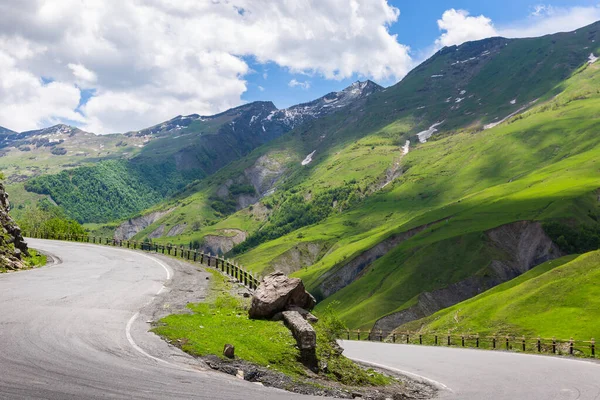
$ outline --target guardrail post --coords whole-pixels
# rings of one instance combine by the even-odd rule
[[[383,333],[381,329],[379,331],[379,341],[382,342],[383,340]]]
[[[360,329],[358,329],[357,332],[357,340],[360,341]]]
[[[392,342],[395,343],[396,343],[396,334],[394,331],[392,334]]]
[[[591,340],[591,353],[592,357],[595,357],[595,341],[593,337]]]
[[[461,341],[462,347],[465,347],[465,338],[463,334],[461,337]]]
[[[539,336],[537,339],[537,349],[538,353],[541,353],[541,339]]]
[[[496,349],[496,339],[494,336],[492,339],[493,349]]]
[[[197,250],[194,250],[194,252],[193,261],[196,262],[197,260],[197,254],[198,256]]]
[[[478,333],[476,336],[476,347],[479,348],[479,343],[480,337]]]
[[[410,342],[410,335],[407,331],[406,338],[406,343],[409,344]]]
[[[554,337],[552,340],[552,350],[553,354],[556,354],[556,341]]]
[[[509,337],[507,334],[506,339],[506,350],[509,350]]]
[[[438,335],[434,335],[434,345],[437,346],[438,344]]]
[[[347,330],[347,340],[350,340],[350,332],[351,331]]]
[[[451,346],[451,337],[449,334],[447,337],[447,345],[450,346]]]
[[[569,343],[569,354],[572,355],[573,355],[574,351],[574,341],[572,337],[571,336]]]
[[[524,335],[522,338],[522,351],[525,352],[526,350],[526,340]]]
[[[423,344],[422,341],[422,336],[423,335],[419,334],[419,344],[422,345]]]

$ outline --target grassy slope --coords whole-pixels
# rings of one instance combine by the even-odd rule
[[[223,358],[223,348],[226,343],[234,344],[236,357],[264,367],[268,367],[300,379],[310,374],[299,361],[300,352],[292,335],[282,321],[252,320],[248,318],[248,303],[227,293],[232,289],[217,272],[213,272],[215,286],[212,294],[206,303],[190,304],[191,314],[171,315],[162,319],[154,332],[172,341],[179,340],[184,351],[197,356],[215,355]],[[327,379],[348,385],[359,386],[385,385],[390,383],[390,379],[370,370],[365,371],[345,357],[335,355],[331,343],[337,335],[332,332],[344,328],[326,312],[314,326],[317,333],[317,358],[328,365],[327,371],[320,371]]]
[[[303,241],[332,241],[336,244],[325,257],[309,268],[298,273],[314,290],[324,273],[363,251],[395,231],[405,231],[413,227],[452,216],[451,221],[423,232],[377,261],[363,277],[322,303],[322,307],[338,299],[342,305],[337,309],[351,327],[369,326],[380,316],[408,307],[419,292],[440,288],[486,268],[486,257],[465,262],[465,255],[478,246],[486,248],[480,232],[518,220],[546,220],[554,218],[574,218],[583,222],[589,222],[588,211],[598,208],[594,191],[600,187],[597,172],[597,159],[600,152],[597,131],[600,125],[600,100],[596,89],[600,87],[598,66],[594,65],[573,77],[565,86],[566,91],[550,103],[535,108],[525,117],[500,127],[475,134],[466,132],[440,139],[419,147],[401,161],[408,169],[392,188],[367,200],[360,208],[329,219],[318,225],[302,229]],[[239,258],[241,263],[259,271],[282,249],[289,248],[299,241],[295,233],[265,244]]]
[[[520,335],[550,337],[587,339],[600,336],[600,327],[596,322],[600,316],[600,288],[597,283],[600,279],[600,252],[596,251],[579,256],[571,256],[543,264],[514,280],[501,285],[474,298],[438,312],[427,318],[407,324],[400,329],[420,329],[425,332],[432,331],[464,333],[468,332],[484,334],[515,334]]]
[[[597,176],[598,137],[600,105],[597,65],[581,71],[564,84],[559,83],[587,58],[590,51],[583,46],[594,39],[593,26],[571,34],[520,41],[495,40],[465,45],[460,48],[442,52],[409,75],[402,83],[370,98],[364,108],[352,114],[334,115],[297,130],[260,149],[202,183],[200,192],[180,199],[183,207],[142,233],[141,237],[166,221],[171,224],[191,218],[214,219],[193,233],[190,229],[179,238],[161,239],[184,243],[223,228],[237,228],[252,232],[263,226],[264,221],[255,219],[245,210],[221,221],[209,207],[209,197],[219,183],[240,173],[261,155],[286,150],[290,169],[279,191],[315,192],[356,179],[366,188],[384,175],[386,169],[399,159],[405,173],[391,185],[369,197],[355,208],[261,245],[238,257],[242,264],[259,273],[281,255],[301,242],[325,244],[329,250],[317,263],[296,273],[314,291],[322,281],[323,276],[394,233],[450,217],[450,222],[437,225],[409,240],[372,265],[359,280],[324,301],[320,307],[339,299],[338,310],[350,327],[370,327],[380,316],[409,307],[419,293],[440,288],[476,273],[484,273],[490,259],[507,257],[488,245],[482,232],[500,225],[524,219],[541,220],[566,217],[589,223],[588,210],[598,210],[594,191],[600,187]],[[531,112],[497,128],[483,132],[469,128],[440,134],[425,145],[414,146],[414,132],[444,118],[446,128],[491,122],[507,115],[526,103],[542,97]],[[492,61],[482,57],[473,65],[453,66],[457,58],[480,55],[487,48],[497,52]],[[446,97],[457,96],[461,90],[467,90],[466,99],[457,106],[445,102]],[[408,137],[413,139],[412,151],[402,159],[400,147]],[[302,169],[298,162],[316,148],[314,162]],[[449,81],[432,80],[430,76],[441,71],[452,77]],[[513,107],[509,101],[516,97],[519,103]]]

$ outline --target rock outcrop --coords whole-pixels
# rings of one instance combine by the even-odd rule
[[[172,210],[158,211],[154,212],[138,217],[130,219],[122,224],[116,229],[114,234],[114,238],[118,240],[128,240],[172,211]],[[163,229],[164,232],[164,226]]]
[[[10,208],[10,204],[8,200],[8,195],[5,191],[4,186],[0,183],[0,223],[1,227],[0,236],[0,268],[11,270],[17,270],[24,267],[22,260],[22,256],[29,256],[28,247],[22,235],[21,230],[9,215]]]
[[[212,254],[222,254],[227,253],[233,249],[236,245],[241,243],[246,240],[247,236],[248,236],[246,232],[236,229],[225,229],[218,232],[224,235],[208,235],[204,237],[204,244],[201,249],[205,252],[209,252]]]
[[[357,279],[362,271],[374,262],[405,241],[432,226],[440,222],[435,221],[392,236],[364,252],[339,268],[326,273],[322,282],[319,286],[319,292],[323,299],[328,297],[352,283]]]
[[[386,316],[380,319],[375,323],[373,331],[382,330],[387,333],[404,324],[430,315],[442,309],[446,308],[473,297],[502,283],[515,278],[536,266],[545,262],[562,256],[560,250],[546,234],[539,222],[520,221],[492,229],[485,233],[491,245],[502,251],[506,258],[499,260],[491,260],[488,273],[470,277],[438,290],[423,293],[418,296],[417,304],[409,308]]]
[[[283,273],[278,271],[268,275],[263,278],[252,299],[251,307],[249,311],[249,317],[253,319],[271,319],[278,313],[285,311],[294,306],[310,311],[315,306],[316,302],[313,296],[305,290],[303,282],[297,278],[289,278]]]

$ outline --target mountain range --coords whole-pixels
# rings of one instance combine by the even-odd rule
[[[0,163],[22,198],[35,202],[37,196],[48,196],[72,217],[87,223],[93,234],[110,234],[120,238],[182,244],[231,257],[259,275],[278,269],[303,279],[322,309],[331,305],[350,328],[390,330],[402,326],[420,327],[433,324],[427,317],[468,300],[552,260],[593,250],[600,231],[600,184],[596,161],[599,155],[600,66],[596,62],[599,23],[571,32],[526,39],[492,38],[442,49],[407,75],[400,83],[384,89],[367,80],[308,103],[279,111],[269,102],[250,103],[214,116],[181,116],[144,130],[94,140],[112,141],[111,153],[78,158],[69,164],[50,161],[41,169],[39,160],[30,160],[33,172],[15,181],[11,164],[37,152],[47,154],[49,147],[29,143],[30,153],[8,145]],[[67,149],[67,154],[46,157],[52,160],[68,159],[76,151]],[[53,148],[66,148],[68,140],[64,138]]]

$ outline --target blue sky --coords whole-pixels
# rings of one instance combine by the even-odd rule
[[[495,26],[510,26],[514,24],[527,24],[536,10],[536,6],[544,5],[548,7],[562,8],[581,7],[594,7],[600,3],[596,0],[557,0],[547,3],[537,1],[517,0],[488,1],[474,0],[429,0],[423,1],[389,0],[389,4],[399,9],[401,14],[397,22],[390,26],[389,32],[398,36],[398,41],[410,47],[412,55],[417,59],[424,56],[441,33],[437,23],[445,11],[452,8],[466,10],[473,16],[484,15],[492,20]],[[272,63],[265,65],[258,64],[249,59],[249,63],[255,72],[247,75],[248,89],[241,98],[246,101],[272,100],[278,108],[282,108],[319,97],[331,91],[338,91],[348,86],[357,79],[367,79],[356,75],[352,78],[340,80],[327,80],[317,74],[310,76],[303,74],[290,74],[288,69],[279,67]],[[302,82],[309,82],[311,88],[289,87],[288,83],[293,79]],[[393,85],[397,80],[376,81],[384,86]],[[267,73],[266,79],[262,74]]]
[[[0,126],[19,131],[42,128],[58,123],[69,123],[98,134],[144,129],[179,115],[194,114],[211,115],[250,101],[272,101],[280,108],[312,100],[332,91],[341,90],[357,80],[370,79],[389,87],[440,48],[493,36],[526,37],[573,30],[600,20],[600,0],[428,0],[422,1],[388,0],[203,0],[180,2],[166,0],[109,2],[104,0],[44,0],[28,1],[0,0]]]

